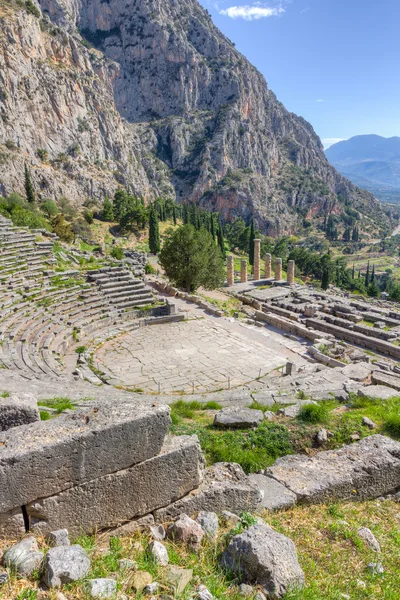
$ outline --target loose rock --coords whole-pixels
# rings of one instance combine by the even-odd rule
[[[49,588],[56,587],[84,578],[89,573],[91,564],[89,559],[84,549],[79,544],[67,547],[61,546],[50,549],[46,556],[44,570],[44,577],[45,583]]]
[[[175,565],[170,565],[167,570],[166,575],[166,579],[168,582],[174,589],[177,596],[181,595],[188,584],[192,580],[193,576],[193,569],[186,569],[179,567]]]
[[[362,424],[370,428],[371,429],[375,429],[377,426],[372,420],[367,417],[363,417],[362,420]]]
[[[149,527],[149,531],[153,539],[160,541],[164,540],[166,536],[166,533],[164,528],[163,525],[159,524],[157,526],[157,524]]]
[[[126,559],[121,559],[118,561],[119,569],[123,571],[132,570],[136,568],[137,568],[137,564],[135,561],[128,559],[124,558]]]
[[[152,582],[143,589],[145,590],[143,590],[145,594],[153,594],[157,592],[159,588],[160,587],[158,582]]]
[[[148,586],[152,583],[152,578],[151,574],[146,571],[138,571],[133,574],[130,580],[130,587],[139,594]]]
[[[247,584],[243,583],[239,585],[239,593],[245,597],[250,597],[252,596],[254,592],[254,588]]]
[[[86,588],[91,598],[110,598],[116,593],[117,584],[115,580],[106,578],[97,578],[99,579],[94,579],[87,582]]]
[[[32,574],[32,572],[38,568],[44,557],[44,553],[40,552],[35,538],[31,536],[20,541],[5,552],[4,557],[4,565],[18,573],[18,574],[26,577]]]
[[[8,581],[8,573],[6,572],[0,572],[0,586]]]
[[[373,573],[374,574],[383,574],[384,572],[384,568],[381,562],[377,562],[377,563],[372,562],[367,565],[367,569]]]
[[[176,541],[182,541],[195,551],[199,550],[201,545],[202,539],[204,535],[204,531],[198,523],[183,513],[168,529],[167,532],[168,537]]]
[[[221,513],[221,518],[224,524],[228,527],[233,527],[238,524],[241,520],[241,518],[237,515],[229,511],[226,510]]]
[[[328,434],[326,429],[322,428],[318,431],[317,437],[316,437],[318,445],[320,446],[327,442],[328,440]]]
[[[217,536],[219,528],[219,523],[217,514],[213,512],[202,511],[198,513],[196,520],[202,528],[206,536],[210,539],[215,539]]]
[[[64,529],[53,531],[48,534],[46,538],[50,546],[56,547],[59,546],[70,546],[70,542],[69,537],[68,530]]]
[[[213,600],[213,596],[210,591],[209,591],[205,585],[201,584],[196,588],[197,598],[199,600]]]
[[[250,428],[257,427],[264,419],[264,415],[262,411],[258,410],[242,408],[224,408],[215,415],[214,424],[216,427],[227,428]]]
[[[159,541],[155,540],[150,544],[148,549],[149,553],[155,562],[160,565],[165,566],[168,564],[169,560],[168,552],[166,547]]]
[[[304,574],[298,562],[297,554],[295,546],[291,540],[275,531],[265,524],[258,524],[252,526],[241,534],[233,537],[222,557],[222,563],[223,567],[242,576],[247,583],[259,583],[272,597],[281,598],[292,587],[303,587],[305,580]]]
[[[357,531],[358,536],[362,538],[370,548],[379,553],[381,550],[380,545],[376,538],[370,529],[365,527],[361,527]]]

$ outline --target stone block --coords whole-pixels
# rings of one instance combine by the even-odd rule
[[[224,408],[215,415],[214,422],[214,426],[221,428],[229,428],[244,429],[257,427],[264,420],[264,416],[262,410],[257,410],[245,408]]]
[[[30,504],[27,508],[34,529],[44,533],[57,527],[69,529],[70,534],[77,535],[116,526],[152,512],[181,498],[198,486],[202,480],[204,459],[196,436],[180,436],[167,439],[161,453],[157,456],[127,469],[110,474],[64,491],[57,495],[42,499]]]
[[[295,494],[289,490],[282,484],[271,478],[261,474],[251,474],[248,478],[254,483],[255,483],[262,493],[262,499],[260,505],[260,509],[266,509],[270,511],[278,510],[291,507],[295,504],[297,499]]]
[[[16,507],[27,504],[39,498],[51,496],[69,488],[120,470],[144,461],[159,453],[161,449],[170,424],[169,408],[165,406],[152,407],[131,402],[97,401],[89,408],[60,416],[55,419],[14,428],[0,434],[0,512],[5,512]]]
[[[13,394],[6,398],[0,398],[0,431],[6,431],[12,428],[22,425],[33,423],[40,420],[40,416],[36,399],[33,395],[22,393],[17,394]]]
[[[373,369],[373,365],[362,363],[356,364],[350,364],[343,368],[341,373],[350,379],[360,382],[365,381],[370,375]]]
[[[162,522],[184,513],[190,516],[194,515],[201,511],[211,511],[221,514],[226,510],[237,514],[256,511],[261,501],[262,495],[258,487],[251,481],[238,464],[230,463],[217,463],[208,469],[201,485],[185,497],[159,510],[155,511],[154,516],[157,521]]]
[[[25,528],[24,519],[22,513],[21,508],[17,508],[11,510],[4,513],[0,513],[0,539],[14,539],[19,537],[25,534]]]
[[[358,396],[370,398],[376,400],[386,400],[394,396],[398,395],[394,389],[383,385],[372,385],[368,386],[364,386],[358,389]]]
[[[272,477],[284,485],[296,495],[299,502],[311,504],[331,501],[356,499],[361,500],[371,499],[383,496],[394,491],[400,487],[400,443],[382,435],[373,435],[360,441],[336,450],[321,452],[313,457],[309,457],[301,455],[288,456],[278,459],[273,466],[266,470],[265,474]]]

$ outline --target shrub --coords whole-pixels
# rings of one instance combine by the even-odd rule
[[[41,14],[39,10],[36,6],[32,1],[33,0],[26,0],[25,4],[27,12],[33,15],[38,18],[42,17],[41,16]]]
[[[150,263],[146,263],[145,268],[145,273],[148,274],[156,274],[157,272],[156,270]]]
[[[85,221],[89,224],[92,224],[94,220],[93,215],[93,213],[89,210],[85,210],[84,213],[84,217]]]
[[[48,154],[47,150],[43,149],[44,148],[41,148],[37,149],[37,154],[41,161],[46,161],[48,158]]]
[[[322,404],[307,404],[301,408],[300,412],[298,417],[301,421],[309,423],[324,423],[328,421],[329,417],[328,409]]]
[[[400,412],[396,411],[389,412],[384,420],[383,428],[385,432],[395,438],[400,439]]]
[[[124,256],[124,251],[122,247],[116,246],[111,250],[111,256],[114,258],[118,260],[122,260]]]
[[[63,397],[56,397],[39,401],[38,402],[38,406],[41,406],[55,409],[58,414],[68,409],[74,409],[75,407],[73,403],[69,398]]]

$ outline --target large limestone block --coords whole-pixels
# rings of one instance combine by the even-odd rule
[[[371,385],[369,386],[364,386],[358,389],[359,396],[364,397],[370,398],[374,400],[386,400],[394,396],[398,395],[394,389],[386,386],[387,385]]]
[[[13,394],[6,398],[0,398],[0,431],[6,431],[14,427],[27,424],[33,423],[40,420],[40,416],[36,399],[32,394],[18,393],[20,394]]]
[[[0,539],[14,539],[19,537],[25,534],[25,525],[23,516],[21,508],[17,508],[4,513],[0,513]]]
[[[161,522],[177,516],[184,513],[190,516],[194,515],[200,511],[212,511],[220,514],[225,510],[239,514],[244,511],[254,512],[260,504],[262,495],[258,487],[251,481],[238,464],[232,463],[217,463],[207,470],[202,484],[195,490],[185,497],[153,513],[156,521]]]
[[[262,500],[260,506],[260,508],[266,509],[271,511],[284,509],[291,507],[295,504],[297,499],[295,494],[289,490],[282,484],[271,478],[261,474],[250,474],[249,479],[258,486],[262,494]]]
[[[237,573],[242,577],[245,583],[252,583],[261,585],[270,598],[281,598],[291,589],[303,588],[305,581],[305,576],[299,564],[295,545],[289,538],[275,531],[263,522],[252,526],[242,534],[234,536],[222,556],[222,565],[231,573]]]
[[[273,466],[267,469],[265,474],[274,478],[296,494],[299,502],[310,503],[318,503],[333,500],[343,500],[356,499],[360,500],[371,499],[390,493],[400,487],[400,443],[381,435],[374,435],[360,441],[337,450],[322,452],[311,458],[301,455],[288,456],[278,459]]]
[[[224,408],[215,415],[214,422],[214,426],[222,428],[240,428],[244,429],[257,427],[264,419],[263,411],[246,408],[238,408]]]
[[[91,408],[61,416],[49,421],[44,421],[11,429],[0,434],[0,513],[29,503],[39,498],[51,496],[69,488],[142,462],[156,455],[160,452],[170,424],[169,408],[165,406],[151,407],[147,405],[138,405],[133,402],[116,403],[111,401],[96,401]]]
[[[56,528],[66,528],[73,535],[114,527],[167,505],[181,498],[200,484],[203,477],[204,459],[196,436],[181,436],[167,439],[159,455],[130,468],[107,475],[64,491],[57,495],[39,500],[27,507],[33,528],[45,533]]]
[[[358,363],[354,364],[350,364],[345,367],[341,370],[342,374],[353,380],[360,382],[364,381],[368,378],[371,373],[373,369],[373,365],[363,363],[361,364]]]

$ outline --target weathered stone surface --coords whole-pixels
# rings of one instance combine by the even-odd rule
[[[381,552],[380,544],[370,529],[365,527],[362,527],[357,530],[357,534],[361,537],[370,548],[379,553]]]
[[[370,375],[373,369],[373,365],[362,363],[358,363],[356,364],[350,364],[343,368],[342,371],[343,375],[344,375],[350,379],[360,382],[365,381]]]
[[[221,518],[223,522],[224,525],[229,527],[233,527],[238,524],[241,520],[240,516],[237,515],[227,510],[223,510],[221,514]]]
[[[108,578],[96,578],[98,579],[89,580],[86,584],[86,589],[88,593],[91,598],[112,598],[116,592],[117,587],[117,583],[114,579]]]
[[[210,539],[215,539],[218,533],[219,527],[218,515],[216,513],[208,511],[200,511],[197,516],[196,520],[202,528],[206,536]]]
[[[152,576],[149,572],[145,571],[136,571],[129,580],[129,584],[132,589],[138,593],[141,593],[146,587],[152,583]]]
[[[400,377],[391,373],[382,373],[382,371],[375,371],[372,375],[372,382],[376,385],[381,385],[386,386],[394,389],[392,390],[400,391]],[[396,395],[393,391],[391,395]]]
[[[392,388],[381,385],[372,385],[368,386],[362,387],[358,389],[358,394],[362,397],[368,397],[375,400],[385,400],[390,398],[396,395],[396,392]]]
[[[259,507],[272,511],[292,507],[296,502],[296,495],[279,482],[271,478],[261,474],[250,474],[249,479],[258,486],[262,494],[262,499]]]
[[[106,401],[100,402],[95,401],[90,409],[59,416],[59,418],[14,428],[0,434],[0,488],[3,492],[0,497],[0,511],[4,512],[17,506],[21,506],[42,497],[50,496],[72,487],[147,460],[160,451],[170,423],[169,408],[165,406],[152,407],[138,404],[134,402],[118,403]]]
[[[181,436],[168,438],[159,455],[130,468],[104,476],[84,484],[64,491],[57,495],[39,500],[27,507],[35,528],[43,532],[53,529],[56,525],[67,528],[71,533],[76,534],[112,527],[148,513],[177,500],[198,486],[202,480],[204,459],[196,436]]]
[[[185,514],[181,514],[179,518],[168,528],[167,535],[170,539],[187,544],[192,550],[197,551],[200,549],[202,540],[204,536],[204,532],[201,526],[195,521]]]
[[[20,507],[15,509],[11,510],[4,513],[0,513],[0,539],[3,538],[13,539],[18,538],[25,533],[25,525],[23,516]]]
[[[7,550],[4,555],[4,565],[14,571],[23,576],[30,576],[34,570],[38,569],[44,557],[44,553],[40,552],[36,541],[34,537],[30,536],[22,540]]]
[[[167,581],[175,591],[176,596],[180,596],[193,578],[193,569],[186,569],[179,567],[175,565],[170,565],[167,570],[165,577]]]
[[[70,546],[69,534],[67,529],[59,529],[61,530],[52,531],[46,536],[48,541],[49,545],[54,547],[61,546]]]
[[[244,511],[252,512],[256,510],[261,500],[261,493],[258,487],[250,481],[239,465],[231,463],[217,463],[207,470],[202,484],[187,496],[165,508],[158,510],[154,513],[156,520],[161,521],[175,517],[182,513],[193,515],[202,510],[209,510],[219,514],[226,510],[239,514]]]
[[[153,539],[160,541],[164,540],[166,536],[166,533],[164,528],[163,525],[159,524],[154,524],[156,525],[151,525],[149,528],[150,535],[151,535]]]
[[[0,398],[0,431],[6,431],[12,428],[22,425],[33,423],[40,420],[40,416],[36,399],[33,395],[22,393],[17,394],[13,394],[6,398]]]
[[[273,466],[266,470],[266,474],[275,478],[296,494],[299,502],[310,503],[324,502],[332,499],[339,500],[357,499],[361,500],[375,498],[394,491],[400,487],[400,443],[381,435],[374,435],[339,449],[319,453],[311,458],[302,455],[288,456],[278,459]]]
[[[294,543],[289,539],[263,523],[252,526],[241,534],[233,537],[222,557],[222,565],[231,572],[235,572],[241,575],[246,583],[258,583],[265,589],[268,594],[275,598],[282,598],[290,588],[300,588],[304,586],[305,580],[304,574],[299,564]]]
[[[79,545],[73,545],[68,547],[61,546],[50,549],[46,556],[44,566],[44,579],[45,583],[49,588],[54,587],[59,587],[64,584],[70,583],[77,580],[82,579],[89,573],[91,564],[88,556],[83,548]]]
[[[148,548],[149,553],[157,564],[164,566],[168,565],[169,559],[168,552],[166,547],[159,541],[155,540],[155,541],[151,542]]]
[[[317,402],[310,400],[303,400],[299,401],[295,404],[279,410],[278,413],[286,417],[293,418],[297,417],[299,415],[302,408],[310,404],[317,404]]]
[[[256,427],[263,421],[264,417],[263,412],[259,410],[240,408],[224,408],[215,415],[214,421],[214,425],[221,428],[243,428],[243,429]]]

